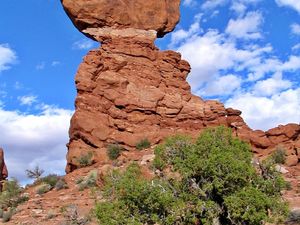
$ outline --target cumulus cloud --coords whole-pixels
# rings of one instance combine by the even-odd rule
[[[298,0],[275,0],[278,5],[280,6],[284,6],[289,7],[295,10],[299,13],[300,13],[300,1]]]
[[[22,113],[18,111],[10,111],[0,108],[0,130],[2,130],[0,144],[5,150],[5,155],[10,177],[17,177],[23,184],[26,180],[25,169],[32,168],[36,165],[38,165],[49,173],[54,173],[63,174],[66,162],[65,158],[66,152],[66,144],[68,140],[68,130],[72,111],[47,105],[43,105],[41,113],[37,115],[31,115]]]
[[[221,5],[223,5],[228,1],[226,0],[207,0],[202,4],[201,8],[205,10],[209,9],[213,9]]]
[[[272,45],[267,43],[262,44],[265,40],[261,39],[257,42],[257,38],[263,37],[260,33],[260,27],[263,21],[262,13],[258,12],[250,12],[243,15],[239,14],[236,18],[229,21],[225,32],[213,29],[181,29],[180,34],[171,38],[175,47],[191,65],[192,70],[188,77],[193,93],[205,98],[218,98],[224,100],[227,107],[231,107],[239,109],[243,111],[243,117],[250,126],[255,129],[268,129],[278,125],[293,122],[299,123],[300,117],[299,113],[300,101],[299,93],[300,89],[295,88],[298,84],[288,77],[292,73],[300,71],[300,56],[293,54],[280,58],[274,54],[277,52],[273,49]],[[259,2],[258,1],[238,1],[244,4]],[[201,18],[197,21],[200,25]],[[296,44],[294,51],[298,48]]]
[[[194,6],[196,4],[196,0],[184,0],[183,3],[184,6]]]
[[[192,67],[192,71],[188,78],[194,92],[198,91],[207,82],[214,80],[220,76],[220,71],[229,70],[242,71],[246,69],[250,70],[254,70],[257,65],[261,63],[264,54],[269,52],[273,49],[268,46],[261,47],[251,46],[246,49],[241,48],[237,48],[236,43],[217,31],[215,30],[211,30],[203,35],[199,35],[191,39],[187,39],[177,50],[182,53],[183,57],[191,63]]]
[[[241,114],[250,127],[257,129],[267,130],[280,124],[286,124],[291,122],[298,123],[300,122],[300,88],[297,89],[289,89],[285,91],[281,92],[275,94],[270,97],[261,96],[257,96],[253,93],[250,92],[238,95],[236,95],[228,100],[225,105],[228,107],[233,107],[242,110],[243,114]]]
[[[261,25],[263,21],[263,17],[261,13],[257,12],[250,12],[243,18],[239,18],[235,20],[231,18],[226,29],[226,33],[233,37],[237,38],[252,39],[258,39],[263,37],[259,31]]]
[[[218,96],[222,95],[225,96],[230,94],[234,92],[235,90],[240,88],[242,81],[240,77],[231,74],[223,76],[219,77],[218,77],[214,80],[206,84],[206,86],[196,93],[197,95],[202,96]]]
[[[282,77],[282,73],[281,72],[277,72],[273,77],[263,80],[256,82],[253,88],[253,93],[257,96],[271,96],[275,94],[277,94],[284,90],[288,89],[292,87],[292,82],[288,80],[284,80]]]
[[[37,96],[32,95],[28,95],[26,96],[19,96],[18,99],[19,100],[21,105],[25,105],[30,106],[35,102],[37,101]]]
[[[15,63],[17,58],[16,53],[12,50],[8,44],[0,44],[0,72],[9,69],[11,64]]]
[[[180,29],[173,32],[171,38],[171,42],[169,46],[171,48],[175,46],[184,40],[185,40],[188,38],[192,38],[192,37],[200,32],[201,32],[200,23],[200,19],[201,21],[202,14],[198,14],[195,18],[195,20],[193,24],[192,24],[188,30]]]
[[[293,34],[298,35],[300,35],[300,25],[296,23],[293,23],[291,26],[291,30]]]
[[[84,39],[74,42],[72,48],[75,50],[86,50],[90,49],[94,47],[95,42],[91,41],[93,40],[87,39]]]

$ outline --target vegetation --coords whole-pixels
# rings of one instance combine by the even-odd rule
[[[179,136],[168,139],[164,144],[157,147],[155,151],[156,155],[154,166],[162,171],[166,168],[181,175],[176,179],[172,176],[162,176],[149,181],[142,177],[139,165],[133,164],[123,173],[115,171],[105,178],[104,194],[106,201],[97,204],[95,208],[95,214],[100,224],[119,225],[158,224],[162,225],[195,224],[209,225],[213,224],[232,225],[260,225],[265,222],[279,222],[285,219],[288,212],[286,203],[281,199],[281,191],[286,185],[284,181],[271,163],[262,162],[264,173],[258,173],[251,163],[252,154],[248,145],[232,136],[229,129],[222,127],[205,130],[194,143],[189,137]]]
[[[37,185],[36,192],[36,193],[40,195],[44,194],[48,192],[52,189],[51,186],[51,185],[44,183],[42,185],[41,183],[38,187]]]
[[[33,170],[27,169],[26,172],[28,178],[37,180],[41,177],[44,172],[44,170],[40,168],[38,167],[40,166],[36,166]]]
[[[82,178],[81,178],[78,180],[76,182],[78,186],[80,191],[81,191],[87,188],[95,187],[97,186],[97,182],[98,174],[96,170],[94,170],[90,172],[86,177]]]
[[[275,163],[280,164],[284,164],[286,160],[286,153],[285,149],[279,146],[280,147],[277,147],[275,151],[272,153],[271,158],[274,162]]]
[[[80,167],[83,168],[81,167],[86,167],[92,165],[93,163],[93,159],[92,161],[93,155],[93,153],[91,152],[86,153],[88,154],[84,154],[80,156],[77,160],[79,164]]]
[[[16,179],[11,179],[13,180],[5,181],[3,187],[3,192],[0,193],[0,219],[1,217],[3,222],[9,222],[12,217],[15,211],[15,208],[20,204],[28,200],[29,196],[25,194],[22,194],[23,188],[21,188],[21,187]]]
[[[123,150],[123,149],[120,145],[116,144],[110,144],[109,146],[108,144],[107,151],[107,152],[109,159],[114,160],[116,160],[120,155]]]
[[[46,176],[41,178],[40,178],[34,182],[34,185],[37,185],[37,189],[36,190],[38,194],[43,194],[48,192],[53,189],[58,190],[69,188],[66,182],[63,177],[60,176],[55,174],[50,174]]]
[[[27,195],[23,194],[22,193],[23,190],[16,179],[13,179],[9,181],[5,181],[2,194],[1,192],[0,195],[0,207],[2,210],[10,208],[14,208],[18,206],[20,204],[28,200],[29,198]]]
[[[139,150],[141,150],[149,148],[151,145],[150,141],[146,138],[145,138],[141,140],[136,144],[136,148]]]

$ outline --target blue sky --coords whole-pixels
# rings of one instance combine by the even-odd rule
[[[291,122],[300,123],[300,0],[183,0],[181,8],[181,21],[174,32],[156,42],[161,49],[171,49],[181,52],[184,59],[188,60],[193,68],[188,80],[194,93],[206,99],[219,99],[228,107],[234,107],[243,111],[243,116],[252,128],[266,130],[277,125]],[[0,127],[1,131],[0,144],[6,151],[6,158],[10,174],[23,182],[26,180],[24,170],[39,165],[48,172],[63,174],[64,170],[69,121],[74,109],[75,90],[74,77],[82,58],[90,49],[97,48],[99,44],[87,38],[76,30],[62,8],[59,0],[1,0],[0,12]]]

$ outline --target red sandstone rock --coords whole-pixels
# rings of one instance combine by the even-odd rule
[[[95,162],[104,163],[109,162],[106,153],[107,146],[112,143],[117,143],[129,152],[135,149],[135,145],[141,140],[146,138],[153,144],[159,143],[166,137],[178,133],[186,133],[195,137],[203,128],[222,125],[231,127],[235,135],[250,143],[254,151],[263,154],[264,150],[269,153],[279,144],[289,151],[288,155],[295,155],[300,138],[300,125],[292,124],[277,127],[266,132],[251,130],[241,117],[241,111],[230,108],[226,109],[223,104],[217,101],[205,101],[199,97],[192,95],[189,85],[186,80],[191,68],[187,61],[182,60],[180,54],[172,51],[159,51],[154,43],[156,36],[154,29],[160,37],[173,29],[177,22],[179,13],[178,8],[179,0],[145,1],[139,0],[135,1],[123,0],[110,1],[106,0],[91,0],[87,1],[79,0],[62,0],[64,7],[78,29],[86,33],[102,43],[100,49],[90,51],[79,68],[75,81],[78,94],[76,100],[76,110],[71,122],[66,171],[70,172],[78,167],[78,158],[84,152],[93,152]]]
[[[298,164],[299,160],[297,156],[295,155],[290,155],[288,156],[287,156],[285,164],[288,166],[296,166]]]
[[[2,148],[0,146],[0,193],[2,190],[2,185],[1,181],[5,180],[8,176],[8,171],[5,163],[4,156],[4,152]]]
[[[65,10],[77,28],[81,31],[89,36],[93,36],[88,29],[98,28],[105,29],[100,32],[112,32],[118,30],[131,29],[131,28],[148,31],[151,30],[157,31],[157,35],[161,37],[174,29],[179,20],[179,8],[180,0],[133,0],[87,0],[61,0]]]

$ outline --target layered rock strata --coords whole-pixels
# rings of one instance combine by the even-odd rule
[[[95,40],[101,42],[101,47],[88,53],[78,70],[75,81],[78,94],[76,100],[76,110],[71,122],[66,171],[70,172],[79,167],[79,157],[89,152],[93,152],[93,161],[107,163],[106,149],[109,144],[119,144],[129,151],[133,150],[139,141],[146,138],[153,144],[161,142],[165,137],[179,133],[198,135],[200,131],[207,127],[224,125],[232,128],[236,135],[251,143],[255,152],[259,153],[273,149],[279,144],[288,149],[288,154],[299,161],[300,155],[300,134],[300,125],[294,124],[278,127],[265,132],[251,130],[244,121],[239,110],[226,109],[223,104],[217,101],[205,101],[199,97],[192,95],[190,87],[186,80],[190,70],[190,65],[182,59],[180,54],[172,51],[160,51],[154,44],[155,39],[173,30],[178,21],[179,15],[179,0],[160,0],[136,1],[132,3],[128,0],[111,1],[107,0],[92,0],[88,1],[78,0],[62,0],[65,9],[78,29]]]

